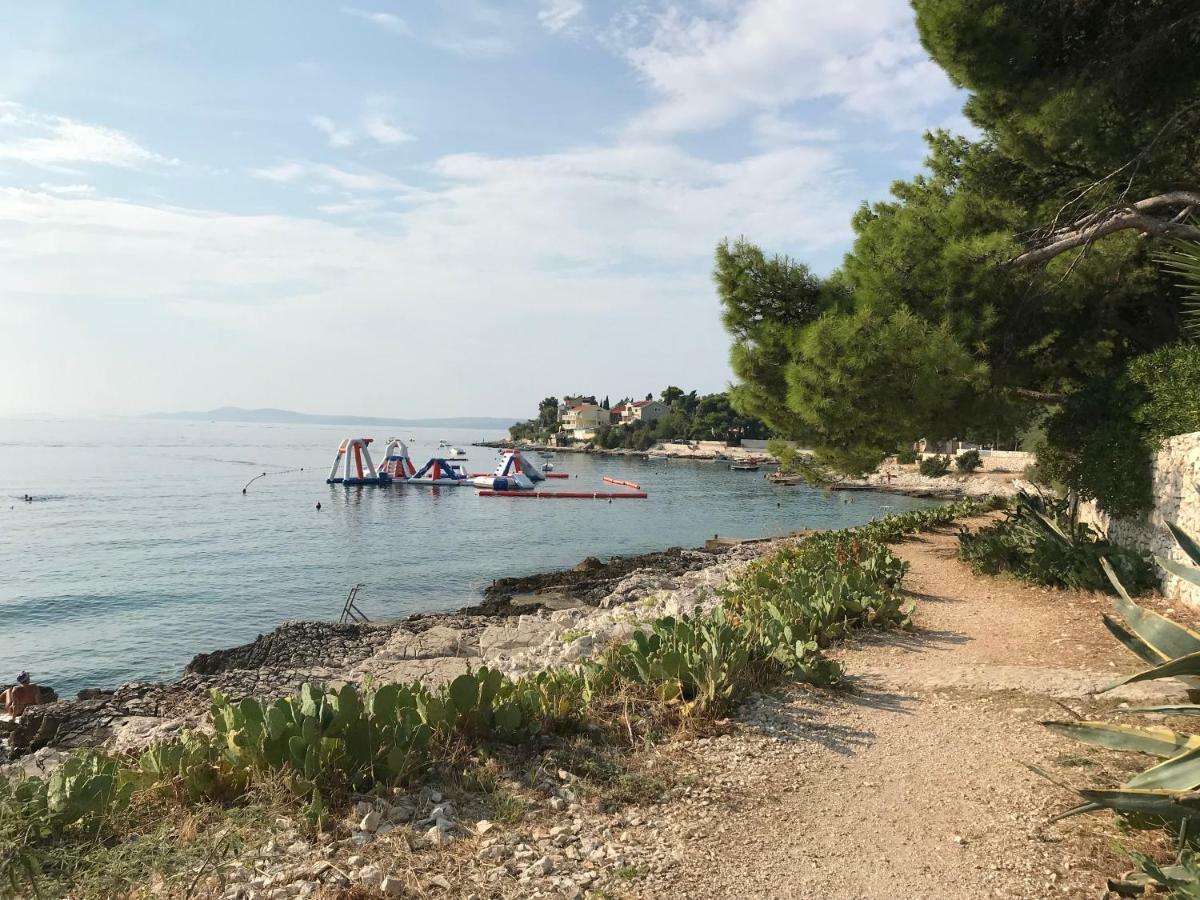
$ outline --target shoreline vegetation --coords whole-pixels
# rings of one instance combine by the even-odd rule
[[[875,471],[858,478],[846,477],[818,485],[823,489],[834,491],[872,491],[924,498],[950,500],[974,497],[1015,496],[1022,488],[1026,471],[1034,463],[1034,454],[1009,452],[998,462],[986,457],[979,468],[968,473],[956,472],[936,477],[922,476],[916,463],[908,464],[899,462],[896,457],[888,457]],[[599,456],[634,458],[652,457],[703,462],[736,462],[754,460],[765,466],[779,466],[780,460],[769,452],[745,447],[724,446],[718,449],[693,443],[668,442],[655,445],[648,450],[612,449],[590,446],[556,446],[519,440],[501,439],[472,445],[497,449],[519,448],[524,451],[585,454]],[[781,469],[763,477],[778,487],[813,485],[801,475],[784,474]]]
[[[152,829],[163,817],[204,814],[218,823],[250,812],[269,793],[272,812],[286,811],[310,837],[350,848],[369,843],[396,797],[417,791],[427,778],[475,768],[481,754],[513,758],[550,742],[584,743],[591,753],[610,754],[622,743],[657,742],[679,727],[706,727],[753,692],[788,679],[835,684],[841,671],[822,649],[856,628],[902,626],[909,615],[898,589],[905,569],[886,547],[906,534],[1003,504],[976,500],[893,515],[857,528],[711,550],[678,550],[606,564],[587,559],[575,571],[496,583],[482,606],[455,614],[418,616],[395,623],[359,626],[291,623],[244,646],[197,656],[181,679],[168,685],[126,685],[114,692],[94,691],[43,709],[32,743],[77,745],[71,753],[43,750],[23,757],[0,785],[0,886],[42,885],[53,893],[91,883],[131,829]],[[187,854],[139,860],[105,878],[178,877],[159,870],[193,862]],[[450,842],[454,828],[447,811],[435,812],[413,836],[427,843]],[[232,884],[215,867],[192,882],[220,892]],[[88,720],[109,730],[106,738],[88,730]]]

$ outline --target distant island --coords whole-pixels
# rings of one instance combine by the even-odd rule
[[[458,417],[436,418],[396,418],[314,414],[271,408],[247,409],[236,407],[221,407],[206,411],[158,412],[146,414],[143,418],[176,420],[276,424],[302,424],[384,426],[467,428],[505,430],[518,421],[516,417]]]

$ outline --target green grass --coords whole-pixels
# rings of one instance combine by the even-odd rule
[[[274,797],[251,797],[242,805],[201,804],[189,807],[142,798],[109,823],[103,834],[87,839],[72,838],[50,842],[40,854],[40,869],[34,879],[37,894],[31,893],[28,881],[16,886],[0,874],[0,897],[57,897],[69,895],[75,900],[102,900],[133,895],[154,881],[163,885],[163,895],[186,896],[193,884],[217,876],[233,860],[249,854],[269,840],[280,815],[293,811]]]

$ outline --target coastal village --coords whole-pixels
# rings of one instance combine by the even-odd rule
[[[729,351],[726,381],[647,368],[625,378],[668,386],[636,396],[546,395],[531,416],[470,445],[401,420],[362,416],[272,430],[263,422],[102,422],[121,467],[102,491],[14,493],[4,540],[24,541],[20,581],[68,581],[74,544],[51,544],[112,509],[100,551],[121,591],[101,595],[99,571],[63,588],[62,602],[14,592],[5,634],[62,633],[78,618],[95,656],[110,642],[131,657],[124,682],[84,659],[84,687],[24,670],[0,694],[0,898],[172,900],[743,900],[1200,899],[1200,70],[1200,17],[1193,2],[935,0],[832,6],[757,1],[629,9],[603,20],[593,3],[545,3],[506,33],[501,11],[475,4],[466,25],[355,8],[337,14],[416,66],[395,79],[412,96],[460,81],[505,111],[455,108],[449,155],[376,173],[377,159],[434,141],[388,123],[401,100],[374,92],[331,115],[304,113],[324,152],[356,153],[339,167],[289,154],[251,177],[323,199],[263,256],[288,282],[256,281],[253,252],[183,258],[213,281],[171,283],[159,270],[177,208],[156,208],[154,252],[137,269],[169,303],[254,333],[281,308],[298,318],[320,292],[292,288],[310,228],[331,246],[337,300],[444,301],[460,278],[490,306],[563,279],[503,320],[551,359],[528,377],[593,388],[617,376],[555,356],[545,310],[570,295],[570,354],[618,357],[589,316],[662,305],[643,327],[708,316]],[[0,159],[74,173],[89,147],[129,179],[156,168],[219,171],[148,151],[124,135],[0,100],[0,127],[38,126],[40,137],[0,138]],[[520,119],[516,96],[549,74],[575,113],[637,90],[650,98],[606,151],[542,110]],[[88,203],[87,221],[112,217],[103,273],[117,272],[129,219],[89,184],[13,189],[57,223],[67,203]],[[468,307],[438,321],[442,370],[480,353],[476,378],[496,379],[495,335]],[[149,465],[130,475],[130,448],[218,474],[182,489],[217,499],[207,519]],[[585,150],[469,153],[468,118],[515,141],[554,122],[553,139]],[[291,617],[289,605],[331,571],[351,584],[337,615]],[[160,619],[196,645],[171,677],[144,676]],[[275,79],[332,78],[316,49],[338,36],[296,13],[310,39]],[[275,326],[270,352],[328,351],[329,321],[318,332]],[[360,568],[388,571],[408,594],[366,605]],[[244,281],[262,290],[216,314],[195,299]],[[67,230],[11,243],[52,258],[70,251]],[[178,244],[199,244],[240,217],[203,214]],[[250,632],[230,624],[258,590],[273,605]],[[144,382],[168,374],[132,352],[120,360]],[[224,577],[186,595],[168,568],[190,581],[215,565]],[[526,71],[530,35],[563,43]],[[340,437],[329,473],[280,454],[326,454]],[[598,49],[575,96],[568,62]],[[205,647],[197,607],[229,638]],[[902,138],[916,123],[924,133],[924,163]],[[356,244],[375,217],[404,223]],[[686,262],[639,283],[656,258]],[[377,402],[413,403],[407,384]],[[253,202],[254,233],[275,221]],[[215,101],[194,117],[212,129]],[[713,533],[716,518],[747,533]],[[702,244],[701,268],[681,242]]]

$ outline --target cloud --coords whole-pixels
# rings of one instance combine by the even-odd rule
[[[342,7],[341,12],[365,20],[391,33],[403,36],[412,36],[412,30],[405,20],[393,14],[382,12],[373,12],[351,7]]]
[[[538,13],[538,18],[544,28],[549,32],[555,34],[573,29],[575,21],[584,11],[584,3],[580,0],[541,0],[541,7]]]
[[[849,217],[860,195],[831,152],[805,147],[756,154],[731,162],[713,162],[668,145],[646,143],[581,149],[557,154],[508,158],[463,153],[438,159],[433,171],[448,183],[405,215],[404,224],[419,242],[477,257],[482,245],[499,257],[521,259],[528,268],[581,267],[586,270],[637,269],[647,264],[706,273],[711,249],[726,235],[748,233],[764,243],[810,254],[834,247],[849,237]]]
[[[928,60],[917,39],[909,6],[896,0],[860,0],[854,4],[814,3],[809,0],[750,0],[741,4],[717,3],[709,16],[692,15],[670,4],[653,17],[635,19],[618,33],[626,57],[658,99],[634,121],[635,132],[665,134],[713,129],[746,115],[777,113],[796,103],[830,99],[849,112],[884,120],[892,128],[918,125],[922,112],[956,95],[946,75]]]
[[[387,97],[373,96],[367,98],[366,105],[369,111],[365,114],[358,128],[340,125],[325,115],[314,115],[309,118],[310,124],[327,137],[330,146],[338,149],[351,147],[364,138],[386,145],[394,145],[414,141],[415,136],[392,123],[380,108],[388,105]]]
[[[389,122],[380,114],[372,114],[367,117],[363,124],[364,131],[367,136],[380,143],[390,145],[409,142],[415,140],[415,136],[397,127]]]
[[[342,12],[368,22],[394,35],[415,39],[425,44],[463,57],[481,59],[496,58],[508,55],[514,50],[511,42],[493,30],[499,25],[500,19],[498,12],[487,5],[468,2],[461,10],[457,10],[470,26],[470,30],[464,30],[456,24],[449,26],[442,26],[418,33],[404,20],[390,13],[370,11],[351,7],[342,7]],[[481,33],[480,28],[489,30]]]
[[[296,160],[288,160],[273,166],[251,169],[249,174],[259,179],[284,184],[306,182],[310,189],[318,192],[334,187],[356,192],[369,192],[388,191],[409,192],[414,189],[399,180],[379,172],[365,169],[351,170],[327,164]]]
[[[53,193],[67,195],[75,195],[94,194],[96,190],[94,186],[87,184],[55,184],[43,182],[38,186],[43,190]]]
[[[810,126],[797,119],[784,117],[776,111],[757,114],[752,121],[753,134],[757,143],[764,146],[775,146],[814,142],[819,143],[833,142],[842,138],[843,132],[838,128],[830,126]]]
[[[544,383],[512,384],[494,375],[512,363],[513,337],[538,348],[539,365],[611,393],[643,392],[661,381],[683,379],[700,390],[719,390],[727,378],[726,349],[708,274],[713,246],[724,236],[747,233],[766,245],[805,257],[837,251],[849,236],[848,218],[862,193],[828,148],[792,147],[716,162],[663,143],[642,142],[515,157],[458,153],[434,160],[425,176],[433,186],[417,192],[386,174],[292,159],[255,171],[256,177],[327,194],[315,216],[245,215],[41,191],[0,188],[0,327],[11,333],[49,334],[49,323],[70,318],[70,336],[50,355],[42,341],[0,358],[0,403],[54,406],[68,396],[80,411],[268,404],[369,413],[388,408],[386,395],[347,396],[337,372],[344,342],[335,335],[352,332],[357,359],[393,359],[397,335],[442,332],[451,318],[479,326],[455,332],[455,383],[433,394],[404,396],[404,415],[520,411],[545,395]],[[415,377],[445,370],[445,342],[409,342],[404,346],[405,369]],[[103,388],[84,396],[69,390],[117,347],[121,346],[121,366],[107,368]],[[622,365],[614,372],[610,345],[577,340],[600,329],[622,336]],[[171,371],[169,380],[145,377],[155,371]],[[155,334],[155,340],[132,340],[133,334]],[[329,332],[332,314],[342,330]]]
[[[59,116],[42,114],[10,101],[0,101],[0,160],[10,160],[49,170],[63,170],[82,165],[102,165],[120,168],[137,169],[153,165],[172,165],[178,162],[150,151],[120,131]]]
[[[320,115],[311,116],[309,122],[319,131],[326,135],[330,146],[337,148],[351,146],[355,140],[355,136],[353,132],[347,129],[340,129],[330,118]]]

